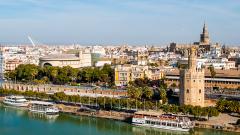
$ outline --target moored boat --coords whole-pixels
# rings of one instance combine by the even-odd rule
[[[132,124],[140,126],[144,126],[148,127],[164,129],[168,130],[185,131],[190,131],[194,126],[194,124],[188,117],[184,116],[179,116],[171,114],[154,114],[156,115],[150,114],[152,115],[144,114],[139,114],[135,113],[132,119]]]
[[[35,112],[49,114],[57,114],[59,113],[59,109],[56,107],[54,103],[41,101],[32,101],[30,102],[30,106],[29,110],[32,112]]]
[[[29,104],[28,100],[26,100],[24,96],[17,96],[11,95],[13,96],[6,96],[3,101],[4,104],[7,105],[19,107],[27,107]]]

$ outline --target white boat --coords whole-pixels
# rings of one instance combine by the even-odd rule
[[[179,116],[171,114],[151,115],[143,114],[134,114],[134,116],[132,119],[132,124],[139,126],[144,126],[148,127],[164,129],[168,130],[183,131],[189,131],[194,127],[194,123],[187,117],[183,116]]]
[[[56,107],[54,103],[41,101],[32,101],[30,102],[30,106],[29,110],[32,112],[35,112],[49,114],[57,114],[59,113],[59,109]]]
[[[3,101],[4,104],[12,106],[21,107],[27,107],[29,104],[28,100],[25,99],[24,96],[17,96],[11,95],[13,96],[6,96]]]

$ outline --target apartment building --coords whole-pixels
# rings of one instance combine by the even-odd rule
[[[115,85],[118,86],[127,86],[130,81],[133,81],[138,78],[145,78],[145,77],[150,79],[151,80],[156,80],[161,79],[164,75],[162,71],[160,69],[152,67],[146,66],[136,65],[126,64],[124,65],[117,65],[115,68]]]

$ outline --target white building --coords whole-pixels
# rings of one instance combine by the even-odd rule
[[[223,58],[209,59],[206,58],[202,59],[200,58],[196,60],[197,68],[201,68],[204,67],[209,68],[207,67],[212,66],[216,69],[231,69],[235,68],[235,61],[228,61],[228,59],[227,58]],[[188,58],[183,58],[177,62],[179,62],[179,64],[187,64]]]
[[[61,67],[66,66],[70,66],[74,68],[87,67],[92,66],[91,54],[92,53],[88,52],[79,51],[79,53],[78,55],[72,54],[67,54],[49,55],[45,56],[40,58],[40,60],[39,64],[41,67],[46,66],[56,66]]]
[[[211,45],[210,52],[210,56],[213,58],[219,58],[217,57],[221,56],[221,49],[222,49],[220,45],[218,44],[213,44],[215,45]]]
[[[4,78],[5,68],[5,58],[3,53],[1,50],[0,55],[0,78],[3,79]]]
[[[101,55],[102,56],[106,55],[106,51],[105,51],[104,47],[100,46],[92,46],[92,51],[91,49],[92,53],[97,53]]]
[[[96,67],[101,67],[105,65],[106,64],[111,65],[111,61],[97,61],[95,64]]]

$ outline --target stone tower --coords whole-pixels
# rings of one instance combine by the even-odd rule
[[[188,67],[189,68],[180,70],[180,98],[179,96],[180,105],[185,105],[202,106],[203,108],[204,104],[204,69],[200,68],[197,68],[197,61],[196,63],[197,55],[197,51],[195,47],[191,47],[189,50],[188,61]]]
[[[209,45],[210,43],[209,33],[208,32],[207,25],[204,23],[202,34],[200,36],[200,44]]]

